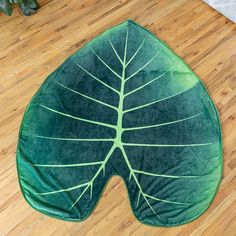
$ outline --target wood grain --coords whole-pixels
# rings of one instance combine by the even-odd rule
[[[40,0],[41,8],[37,14],[30,17],[21,16],[15,7],[12,18],[0,13],[0,235],[94,235],[156,235],[169,236],[208,235],[231,236],[236,235],[236,26],[219,13],[200,0],[79,0]],[[143,225],[136,220],[131,211],[125,186],[120,177],[113,177],[109,183],[99,204],[92,215],[86,220],[80,223],[71,223],[50,218],[35,211],[23,199],[19,189],[15,161],[15,155],[18,132],[24,110],[29,101],[47,76],[53,71],[70,55],[98,34],[129,18],[146,27],[163,40],[180,56],[184,59],[203,81],[219,110],[222,124],[224,151],[224,174],[220,189],[213,203],[206,213],[191,223],[179,227],[165,228],[151,227]]]

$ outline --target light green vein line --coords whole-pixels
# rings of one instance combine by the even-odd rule
[[[117,52],[112,42],[109,37],[108,35],[107,37],[112,48],[118,59],[123,66],[123,62]]]
[[[191,205],[193,204],[179,202],[166,200],[157,198],[150,195],[144,193],[145,196],[154,200],[168,203],[182,205]]]
[[[58,111],[48,107],[40,104],[40,106],[50,111],[58,114],[64,116],[77,120],[83,121],[85,122],[94,124],[103,126],[115,129],[117,127],[115,126],[110,124],[94,121],[85,119],[73,116],[69,114],[61,112]]]
[[[162,177],[169,178],[173,178],[177,179],[184,178],[194,178],[203,177],[201,176],[176,176],[172,175],[156,174],[152,173],[138,170],[133,169],[135,170],[132,170],[136,173],[141,174],[152,176]]]
[[[43,195],[47,195],[54,194],[62,192],[66,192],[74,190],[88,185],[89,182],[88,182],[74,186],[70,188],[67,188],[54,191],[47,192],[41,193],[36,193],[34,194]]]
[[[126,64],[125,66],[127,67],[132,61],[138,53],[142,47],[146,39],[144,39],[139,47],[130,59]]]
[[[84,194],[89,188],[90,187],[92,186],[88,185],[87,186],[79,196],[76,201],[77,202],[73,203],[73,205],[69,208],[68,212],[70,212],[70,211],[77,203],[82,197]],[[90,199],[91,197],[91,192],[90,194]],[[91,191],[92,193],[92,188]]]
[[[41,167],[60,168],[69,167],[73,167],[88,166],[99,165],[103,163],[102,161],[98,162],[93,162],[87,163],[71,164],[34,164],[26,163],[31,165],[34,166]]]
[[[126,36],[125,43],[124,53],[123,66],[123,72],[124,72],[125,72],[125,68],[127,56],[128,41],[129,35],[129,30],[127,26]],[[124,79],[125,73],[124,73],[123,74],[122,78]]]
[[[115,89],[109,85],[105,83],[101,80],[89,72],[79,64],[74,61],[73,61],[76,65],[89,75],[94,79],[110,89],[116,93],[120,94],[119,93],[116,89]]]
[[[126,82],[138,73],[148,65],[159,55],[160,51],[158,51],[147,63],[135,72],[131,75],[128,77],[127,78],[125,81]]]
[[[175,65],[168,70],[159,76],[158,76],[150,81],[139,87],[125,94],[124,97],[128,96],[138,91],[139,90],[140,90],[145,87],[152,83],[161,78],[166,74],[171,71],[172,71],[173,68],[177,66]]]
[[[93,48],[90,48],[98,59],[107,67],[110,71],[120,79],[123,78],[116,72],[108,65],[107,64],[94,50]]]
[[[114,139],[88,139],[74,138],[70,138],[54,137],[43,136],[37,135],[32,136],[38,138],[53,140],[66,141],[74,141],[89,142],[97,142],[110,141],[114,141]]]
[[[117,108],[116,107],[109,104],[103,102],[99,100],[93,98],[87,95],[85,95],[70,88],[58,82],[55,83],[66,89],[74,93],[84,97],[88,99],[98,103],[105,106],[113,109],[117,111]]]
[[[129,109],[125,110],[124,113],[130,112],[135,110],[144,108],[146,107],[160,102],[174,97],[186,92],[194,87],[194,86],[192,87],[182,91],[169,96],[155,101],[142,105]]]
[[[101,165],[98,170],[94,176],[88,184],[86,188],[84,190],[72,205],[68,211],[69,211],[76,205],[83,195],[87,190],[90,186],[92,186],[94,181],[100,173],[105,167],[106,164],[116,147],[116,146],[114,143],[113,145],[109,151]],[[90,195],[91,197],[92,193],[91,191],[91,195]],[[92,187],[91,190],[92,191]]]
[[[157,127],[164,126],[177,123],[192,119],[196,117],[197,117],[202,114],[202,113],[202,112],[195,115],[185,118],[169,122],[152,125],[146,126],[135,127],[127,128],[123,128],[124,131],[128,131],[135,130],[145,129]]]
[[[213,144],[211,143],[206,143],[190,144],[148,144],[132,143],[123,143],[123,145],[128,146],[133,146],[148,147],[188,147],[201,146],[205,146]]]
[[[126,163],[134,179],[134,182],[135,180],[137,186],[138,186],[140,193],[143,197],[146,202],[150,208],[157,217],[160,217],[153,208],[149,202],[147,198],[147,197],[143,191],[141,186],[135,174],[134,173],[133,169],[129,161],[129,159],[127,155],[123,146],[120,146],[120,148]],[[139,197],[140,199],[140,196]]]

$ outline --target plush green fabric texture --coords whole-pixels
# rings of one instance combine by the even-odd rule
[[[27,202],[35,209],[50,216],[66,220],[79,221],[89,217],[99,200],[106,184],[113,175],[121,176],[127,188],[132,210],[139,221],[153,226],[174,226],[191,221],[203,213],[209,206],[216,193],[221,178],[222,166],[222,149],[220,124],[217,112],[206,90],[197,76],[166,45],[145,29],[130,20],[106,31],[91,41],[70,57],[55,71],[47,78],[26,109],[20,130],[17,154],[17,162],[20,186]]]

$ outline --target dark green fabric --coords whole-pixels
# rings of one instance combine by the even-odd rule
[[[95,207],[110,177],[117,174],[122,177],[126,185],[132,209],[137,219],[144,223],[159,226],[171,226],[186,223],[196,218],[207,209],[216,193],[221,178],[222,166],[222,150],[220,125],[217,112],[207,92],[198,77],[162,42],[149,32],[132,21],[129,21],[110,29],[87,44],[69,58],[55,71],[47,79],[33,98],[27,108],[21,125],[17,155],[17,161],[20,185],[24,196],[30,205],[39,211],[51,216],[66,220],[79,221],[89,216]]]

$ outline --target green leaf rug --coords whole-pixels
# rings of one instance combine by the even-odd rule
[[[112,176],[117,175],[122,177],[127,188],[132,210],[138,220],[146,224],[158,226],[170,226],[179,225],[191,221],[203,213],[209,206],[216,193],[221,178],[222,166],[222,149],[220,124],[217,112],[206,90],[196,75],[166,45],[145,29],[130,20],[108,30],[90,42],[70,57],[55,71],[47,78],[26,109],[20,130],[17,154],[17,163],[20,186],[26,200],[35,209],[50,216],[66,220],[81,221],[88,217],[96,206],[107,183]]]

